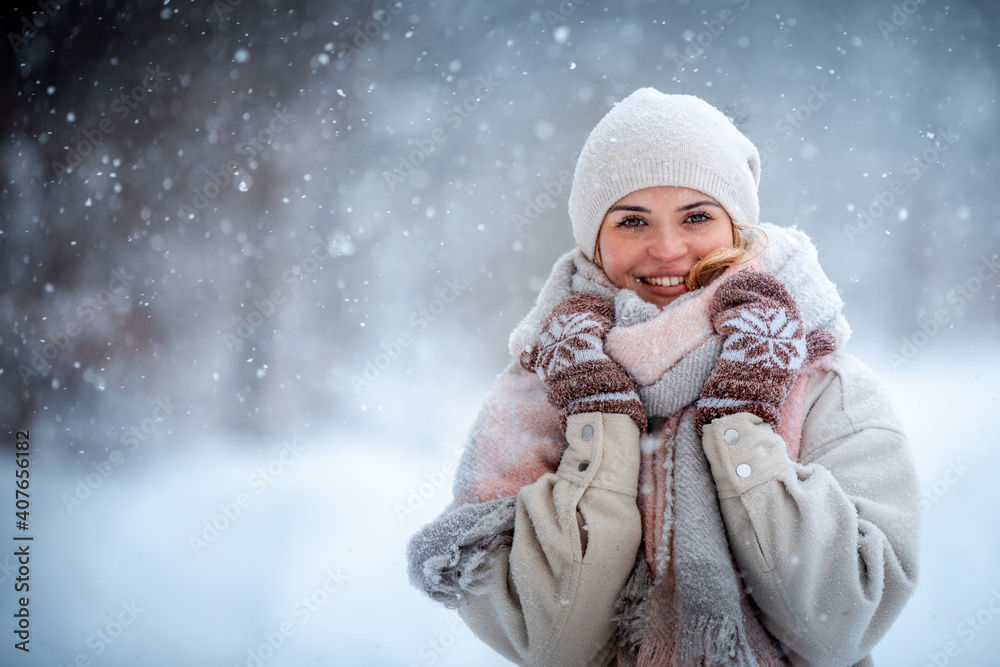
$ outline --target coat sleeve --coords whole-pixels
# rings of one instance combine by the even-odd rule
[[[789,648],[793,665],[851,665],[864,660],[898,615],[916,585],[919,524],[918,491],[915,470],[905,436],[879,381],[867,367],[848,355],[837,355],[832,371],[818,374],[808,385],[799,462],[789,459],[784,441],[760,418],[745,412],[716,419],[704,428],[703,444],[712,469],[731,549],[744,574],[752,598],[763,613],[763,625]]]
[[[639,467],[639,431],[633,420],[624,414],[586,413],[568,417],[567,446],[556,472],[546,474],[517,493],[513,543],[500,551],[493,567],[489,588],[458,611],[462,618],[478,637],[516,664],[552,667],[608,664],[614,652],[615,603],[633,567],[641,538],[640,518],[636,502]],[[586,553],[582,548],[577,513],[581,514],[587,533]]]

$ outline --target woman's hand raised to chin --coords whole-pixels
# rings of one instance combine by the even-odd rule
[[[747,268],[726,279],[717,290],[710,308],[710,315],[715,331],[724,338],[722,352],[703,390],[699,401],[696,422],[699,433],[703,425],[721,416],[743,412],[756,414],[774,427],[779,424],[781,407],[804,363],[813,358],[827,354],[834,349],[833,336],[824,330],[806,335],[797,304],[782,283],[771,274]]]
[[[543,324],[540,343],[525,350],[521,356],[521,365],[530,372],[535,372],[546,383],[548,400],[561,411],[564,428],[568,415],[590,412],[600,412],[626,414],[634,420],[642,433],[646,428],[646,416],[633,381],[620,365],[605,354],[603,347],[606,334],[614,325],[615,310],[612,302],[592,294],[578,293],[564,300],[554,308]]]

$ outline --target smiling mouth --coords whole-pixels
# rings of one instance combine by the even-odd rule
[[[662,277],[639,277],[638,280],[643,283],[656,286],[661,286],[665,287],[674,286],[685,282],[687,276],[666,276]]]

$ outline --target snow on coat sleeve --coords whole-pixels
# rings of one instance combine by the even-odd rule
[[[868,368],[849,355],[837,354],[830,371],[819,373],[808,384],[799,462],[790,461],[784,443],[762,419],[746,412],[717,419],[705,428],[703,442],[719,494],[720,505],[733,553],[745,575],[745,582],[762,613],[764,626],[791,649],[790,659],[794,665],[851,665],[865,658],[895,620],[915,587],[919,541],[918,487],[915,470],[905,437],[880,382]]]
[[[456,609],[466,604],[470,595],[480,592],[500,546],[508,543],[513,530],[517,492],[543,475],[557,471],[565,445],[565,433],[560,424],[559,412],[547,402],[545,385],[535,373],[529,373],[514,361],[498,376],[475,423],[455,475],[452,503],[443,513],[412,536],[407,547],[408,571],[411,584],[450,608]]]
[[[641,539],[641,523],[636,501],[640,455],[638,428],[629,416],[616,414],[586,413],[569,416],[566,430],[568,446],[555,473],[548,473],[518,492],[512,545],[498,552],[488,592],[475,596],[458,612],[466,623],[487,644],[516,664],[552,667],[608,664],[614,654],[615,603],[632,569]],[[582,549],[577,513],[582,514],[588,537],[585,555]]]

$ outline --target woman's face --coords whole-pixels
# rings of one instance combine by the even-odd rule
[[[734,246],[733,222],[725,209],[709,196],[693,189],[671,186],[656,186],[633,192],[614,203],[604,218],[597,238],[604,272],[616,287],[634,290],[644,300],[662,308],[687,291],[685,280],[692,266],[714,250]]]

